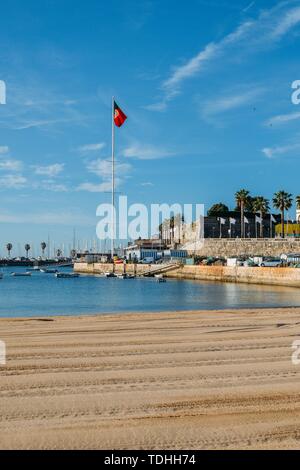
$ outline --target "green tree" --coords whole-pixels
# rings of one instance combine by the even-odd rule
[[[26,244],[25,246],[26,256],[28,259],[28,254],[31,248],[29,244]]]
[[[8,252],[8,256],[10,259],[11,253],[11,249],[12,251],[13,245],[10,243],[9,242],[6,246],[6,248]]]
[[[242,189],[235,193],[235,198],[237,206],[240,210],[241,214],[241,238],[245,238],[244,216],[245,206],[250,203],[249,202],[250,194],[248,190]]]
[[[215,204],[208,210],[207,215],[210,216],[214,216],[218,217],[219,216],[226,215],[229,213],[229,209],[224,203],[220,202]]]
[[[285,235],[285,229],[284,220],[285,210],[289,210],[291,208],[293,199],[291,194],[284,191],[285,190],[280,190],[274,194],[273,201],[273,207],[281,211],[281,235],[283,239]]]
[[[45,250],[47,246],[45,242],[42,242],[41,245],[42,253],[43,258],[45,254]]]
[[[268,213],[270,209],[269,200],[265,198],[262,196],[258,196],[252,199],[253,211],[255,213],[259,212],[260,216],[260,217],[262,221],[260,225],[260,238],[263,238],[263,217]]]

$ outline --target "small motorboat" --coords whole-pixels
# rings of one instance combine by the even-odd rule
[[[135,279],[135,276],[131,274],[123,273],[125,274],[120,274],[116,276],[120,279]]]
[[[39,270],[43,273],[50,274],[54,274],[58,273],[58,270],[56,269],[51,269],[47,268],[45,269],[41,269]]]
[[[59,278],[63,278],[67,279],[72,278],[78,278],[80,276],[79,273],[64,273],[56,272],[55,275],[55,277]]]
[[[108,272],[104,273],[104,276],[107,278],[116,278],[117,276],[115,273],[111,272]]]
[[[32,273],[30,272],[13,272],[12,271],[11,276],[18,277],[31,277]]]

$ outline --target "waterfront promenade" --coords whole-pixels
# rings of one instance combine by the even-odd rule
[[[299,308],[291,309],[272,309],[151,314],[139,314],[43,319],[0,319],[0,337],[7,343],[7,365],[0,368],[0,422],[1,426],[0,447],[4,449],[18,448],[69,449],[248,449],[299,448],[300,390],[300,367],[291,363],[292,341],[300,337]]]

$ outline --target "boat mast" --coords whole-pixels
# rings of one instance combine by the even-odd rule
[[[114,117],[114,103],[115,101],[113,96],[112,98],[112,211],[111,232],[111,258],[113,261],[114,257],[114,247],[115,225],[114,214],[115,210],[115,158],[114,154],[115,150],[115,138]]]

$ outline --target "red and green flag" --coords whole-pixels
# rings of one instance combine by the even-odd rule
[[[115,124],[117,127],[121,127],[124,123],[126,121],[127,117],[114,100],[114,120]]]

